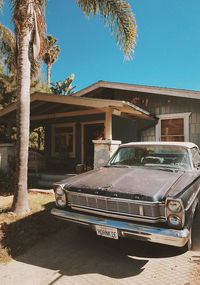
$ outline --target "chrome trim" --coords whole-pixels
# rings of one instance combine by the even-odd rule
[[[139,205],[139,210],[140,216],[144,216],[144,212],[143,205]]]
[[[156,204],[164,205],[165,203],[158,201],[153,201],[155,202],[149,201],[141,201],[129,199],[125,199],[110,197],[103,196],[97,195],[92,195],[92,194],[76,192],[70,191],[66,189],[63,189],[68,193],[74,193],[79,195],[83,195],[85,197],[86,195],[90,197],[97,198],[101,197],[102,198],[106,198],[104,199],[108,198],[114,201],[116,200],[117,201],[127,202],[131,202],[135,203],[139,205],[146,205],[153,204],[158,205]]]
[[[162,222],[166,222],[166,221],[165,217],[158,217],[154,219],[150,219],[149,217],[145,216],[141,217],[137,215],[126,215],[128,216],[122,215],[119,213],[113,214],[107,211],[103,211],[91,210],[91,208],[72,206],[71,207],[72,209],[78,211],[80,211],[93,214],[109,217],[111,217],[121,219],[136,221],[145,222],[155,223]]]
[[[144,218],[154,222],[154,220],[159,221],[165,221],[164,210],[165,204],[160,202],[147,203],[139,201],[135,202],[135,200],[127,199],[122,199],[104,196],[98,195],[94,195],[85,193],[66,191],[67,195],[68,204],[71,208],[80,210],[81,211],[98,213],[102,216],[102,213],[110,213],[106,215],[119,218],[120,217],[124,219],[134,220],[138,219],[139,220],[144,217]],[[110,203],[113,203],[114,207],[109,208]],[[123,202],[127,208],[125,210],[123,207]],[[144,209],[145,206],[148,209]],[[83,199],[84,201],[79,200]],[[133,207],[133,210],[130,208]]]
[[[189,238],[189,229],[185,228],[181,230],[161,228],[159,227],[152,227],[154,226],[136,224],[129,222],[114,220],[96,216],[93,216],[71,211],[67,211],[54,208],[51,210],[51,214],[58,218],[60,218],[70,222],[87,225],[94,230],[94,225],[99,225],[117,228],[119,236],[131,236],[138,239],[147,241],[152,242],[170,245],[180,247],[184,246],[187,242]]]

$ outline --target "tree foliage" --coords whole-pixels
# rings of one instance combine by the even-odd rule
[[[4,26],[0,23],[0,57],[1,61],[4,65],[7,71],[8,76],[10,74],[11,74],[15,73],[16,69],[16,46],[15,37],[13,33],[6,27]]]
[[[104,21],[105,26],[109,26],[108,27],[111,33],[114,37],[117,43],[123,50],[126,59],[129,59],[134,52],[134,48],[136,43],[137,29],[135,18],[130,5],[126,0],[74,0],[81,9],[89,18],[92,13],[95,17],[96,14],[100,14],[100,16]]]
[[[51,77],[50,73],[52,65],[57,61],[58,57],[59,52],[60,54],[60,48],[57,44],[56,46],[57,41],[58,40],[54,38],[50,35],[46,35],[48,36],[45,39],[45,43],[43,59],[44,62],[47,66],[47,85],[50,86],[50,77]]]
[[[74,74],[71,74],[70,76],[66,78],[63,82],[59,81],[56,81],[56,83],[51,83],[51,90],[53,94],[65,95],[69,95],[69,96],[73,94],[74,93],[73,91],[76,87],[77,86],[72,87],[72,83],[74,79]]]

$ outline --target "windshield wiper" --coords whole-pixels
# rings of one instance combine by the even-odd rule
[[[154,167],[152,166],[153,169],[165,171],[171,172],[175,172],[179,171],[179,169],[175,169],[164,167]]]
[[[107,167],[110,167],[123,168],[129,168],[132,166],[120,164],[112,164]]]

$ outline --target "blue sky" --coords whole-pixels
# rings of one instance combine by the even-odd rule
[[[200,0],[129,0],[136,19],[138,30],[137,45],[136,43],[135,54],[132,61],[124,61],[124,56],[112,37],[98,16],[88,19],[77,6],[74,0],[48,0],[46,10],[47,33],[58,39],[58,43],[61,49],[61,53],[57,62],[53,65],[51,81],[63,80],[73,72],[75,75],[74,85],[77,85],[76,91],[81,89],[100,80],[116,82],[185,89],[200,90]],[[0,21],[5,25],[12,29],[12,24],[10,16],[10,8],[8,5],[9,0],[4,0],[4,4],[3,13],[0,17]]]

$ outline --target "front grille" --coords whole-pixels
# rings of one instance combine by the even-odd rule
[[[97,211],[104,211],[112,213],[133,216],[141,216],[141,206],[142,208],[143,217],[147,217],[155,219],[161,218],[165,216],[164,209],[164,205],[157,203],[146,203],[134,201],[126,199],[115,198],[98,196],[97,195],[85,194],[74,192],[67,192],[68,201],[72,207],[79,207]]]

